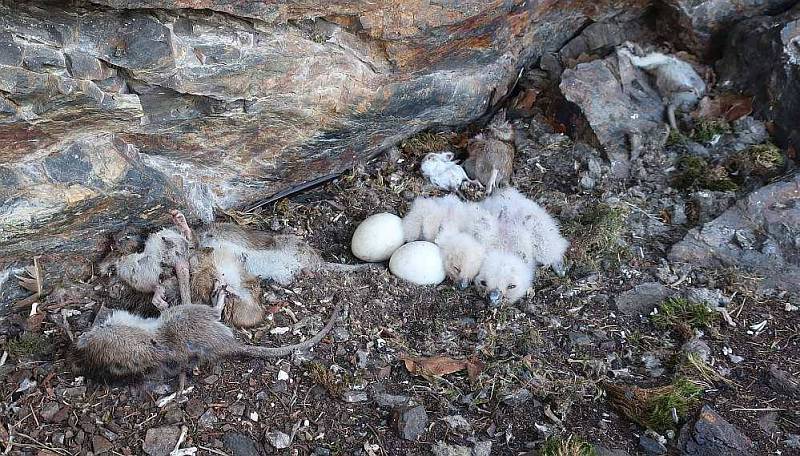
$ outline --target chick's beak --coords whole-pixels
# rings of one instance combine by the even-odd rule
[[[467,289],[469,285],[469,280],[465,279],[460,279],[456,284],[457,289],[462,291]]]
[[[495,305],[499,304],[502,299],[502,294],[500,290],[499,289],[495,289],[490,292],[487,296],[487,300],[490,305]]]

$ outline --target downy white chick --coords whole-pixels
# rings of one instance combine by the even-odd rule
[[[509,303],[513,304],[524,296],[532,285],[535,273],[532,267],[513,254],[494,249],[486,254],[479,272],[475,279],[476,286],[480,294],[485,297],[489,305],[496,306],[505,298]]]
[[[436,239],[442,227],[442,224],[453,217],[453,215],[463,208],[464,204],[456,195],[448,195],[446,196],[437,198],[423,197],[417,197],[402,220],[403,230],[406,242],[421,240],[432,242]]]
[[[462,167],[453,161],[454,156],[452,152],[443,152],[439,153],[429,153],[424,157],[420,166],[421,173],[433,184],[439,188],[450,191],[458,191],[463,180],[469,180],[465,171]]]
[[[570,244],[560,233],[557,221],[547,213],[547,211],[514,188],[508,187],[491,196],[482,202],[484,208],[498,217],[500,230],[496,244],[499,248],[516,254],[528,263],[538,264],[549,266],[558,274],[563,276],[565,272],[563,261],[565,253]]]
[[[689,63],[683,61],[673,56],[655,52],[640,57],[631,52],[637,47],[631,43],[626,43],[617,51],[628,58],[633,65],[646,71],[656,77],[656,87],[667,105],[667,114],[671,129],[677,130],[677,124],[675,116],[676,109],[686,110],[692,108],[706,92],[706,83]]]
[[[449,228],[442,231],[437,237],[435,241],[441,250],[442,258],[447,276],[454,282],[459,290],[466,289],[479,272],[485,256],[485,248],[472,234]]]

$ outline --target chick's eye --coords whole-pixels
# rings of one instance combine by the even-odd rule
[[[485,280],[481,280],[481,285],[485,287],[486,286],[486,282]]]
[[[517,288],[516,287],[516,285],[515,284],[511,284],[506,288],[511,289]]]
[[[453,268],[456,273],[460,273],[460,268],[458,267],[453,267]]]

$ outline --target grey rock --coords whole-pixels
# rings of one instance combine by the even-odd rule
[[[771,412],[763,415],[759,417],[758,422],[759,427],[769,436],[781,432],[778,423],[779,417],[777,412]]]
[[[796,434],[787,434],[787,438],[782,442],[789,448],[794,449],[800,449],[800,435]]]
[[[129,223],[148,229],[168,221],[162,207],[181,207],[193,221],[210,221],[214,210],[248,207],[282,191],[293,191],[327,178],[421,130],[434,125],[464,126],[504,97],[523,67],[562,46],[587,23],[598,24],[613,19],[621,25],[639,18],[650,3],[643,0],[601,0],[588,9],[580,0],[564,0],[557,9],[542,2],[507,2],[497,5],[475,0],[440,3],[401,1],[274,2],[115,0],[57,3],[36,0],[2,3],[0,41],[0,137],[0,182],[0,251],[4,260],[27,259],[33,254],[101,253],[104,235]],[[314,18],[357,18],[357,25]]]
[[[460,415],[453,415],[451,416],[447,416],[443,418],[449,429],[456,432],[465,433],[472,433],[472,427],[468,421],[464,417]]]
[[[431,450],[434,456],[471,456],[472,452],[470,448],[465,446],[459,445],[449,445],[442,441],[439,441],[432,445]]]
[[[592,54],[601,51],[607,51],[618,45],[626,41],[635,41],[642,32],[641,24],[637,23],[623,23],[610,21],[605,23],[593,23],[586,27],[580,34],[570,41],[560,49],[559,54],[564,61],[568,61],[576,58],[582,54]]]
[[[342,397],[341,397],[344,402],[351,403],[355,403],[366,402],[370,399],[365,391],[348,390],[342,393]]]
[[[428,416],[423,406],[408,406],[396,408],[392,413],[392,420],[395,428],[399,436],[406,440],[415,440],[426,431],[428,420]]]
[[[711,349],[707,343],[698,337],[694,337],[682,345],[682,351],[687,354],[693,354],[697,356],[706,363],[710,359]]]
[[[683,427],[679,440],[679,447],[683,456],[708,456],[715,455],[738,456],[749,456],[754,455],[752,441],[737,428],[726,420],[706,404],[701,410],[695,423]]]
[[[151,428],[147,430],[142,448],[145,453],[150,456],[167,456],[173,451],[180,437],[181,429],[176,426],[166,426],[164,427]]]
[[[265,434],[266,439],[270,445],[277,449],[283,449],[288,448],[291,444],[291,437],[285,433],[280,431],[270,431]]]
[[[716,50],[714,44],[737,22],[743,19],[764,14],[773,14],[793,4],[793,0],[736,1],[724,0],[667,0],[662,3],[662,19],[657,22],[668,35],[672,37],[703,57],[709,55]],[[681,27],[674,26],[681,23]]]
[[[619,57],[614,53],[605,59],[579,64],[573,69],[564,70],[559,88],[566,99],[578,106],[589,125],[594,136],[604,149],[611,164],[612,174],[617,177],[627,177],[630,167],[628,145],[634,137],[641,139],[663,129],[664,119],[664,111],[660,96],[650,84],[648,77],[643,71],[632,66],[627,58]],[[584,132],[580,137],[592,138],[589,132]]]
[[[357,363],[357,367],[362,368],[366,368],[368,364],[369,360],[369,351],[363,350],[357,350],[356,353]]]
[[[52,421],[57,412],[62,408],[59,403],[50,401],[42,405],[39,411],[39,417],[47,421]]]
[[[502,399],[503,403],[510,406],[515,407],[521,406],[529,401],[533,398],[533,394],[526,388],[519,388],[509,394],[505,395]]]
[[[493,445],[491,441],[482,441],[477,443],[476,443],[472,449],[472,456],[491,456],[492,445]]]
[[[730,298],[723,295],[722,291],[718,289],[700,288],[693,288],[686,291],[685,295],[687,300],[698,303],[703,304],[712,309],[719,307],[726,307],[730,302]]]
[[[104,454],[108,452],[113,448],[113,444],[109,440],[104,437],[99,435],[92,436],[92,446],[94,454]]]
[[[753,192],[714,220],[698,228],[690,230],[683,240],[674,245],[669,254],[669,261],[688,263],[696,267],[728,267],[733,266],[756,273],[765,279],[758,284],[762,290],[780,289],[795,292],[800,291],[800,281],[795,280],[800,274],[800,246],[796,244],[797,232],[787,227],[800,226],[800,207],[797,188],[800,184],[800,175],[795,175],[791,180],[767,185]],[[763,237],[770,241],[771,247],[767,254],[756,248],[744,248],[736,240],[736,232],[763,232]]]
[[[594,446],[597,456],[629,456],[628,452],[624,450],[620,449],[615,449],[609,448],[603,445],[596,445]]]
[[[772,389],[789,397],[800,398],[800,380],[787,371],[781,369],[776,365],[770,365],[768,383]]]
[[[652,310],[673,293],[669,288],[657,282],[648,282],[636,286],[630,290],[620,293],[616,299],[616,304],[619,311],[623,314],[631,316],[634,315],[649,315]]]
[[[574,346],[585,346],[592,345],[593,341],[589,335],[585,333],[574,331],[570,331],[568,335],[570,340],[570,343]]]
[[[258,456],[261,454],[258,443],[248,436],[244,434],[228,432],[223,437],[223,446],[230,452],[231,456]]]
[[[213,428],[218,420],[213,410],[214,409],[209,408],[201,415],[198,421],[198,425],[203,428]]]
[[[774,122],[775,136],[779,145],[785,148],[792,146],[796,149],[800,148],[800,128],[796,120],[797,108],[800,104],[800,52],[796,44],[800,35],[800,4],[783,14],[759,16],[740,21],[726,33],[727,37],[722,59],[716,63],[719,84],[727,89],[738,90],[753,95],[753,116],[761,120]],[[774,0],[763,2],[745,2],[749,5],[787,5],[795,2]]]
[[[667,448],[663,444],[646,434],[641,434],[639,440],[639,444],[646,454],[651,455],[661,455],[666,454]]]
[[[390,394],[383,392],[376,392],[372,394],[373,400],[380,406],[390,408],[409,405],[411,400],[410,397],[403,395],[396,395]]]

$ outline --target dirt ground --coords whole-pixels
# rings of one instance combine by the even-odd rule
[[[633,166],[640,173],[625,183],[610,177],[599,153],[560,134],[532,118],[515,119],[519,140],[513,184],[553,213],[572,242],[566,278],[541,270],[532,291],[516,305],[491,308],[472,290],[460,292],[448,281],[432,288],[403,283],[382,267],[349,274],[325,272],[298,280],[288,288],[265,283],[264,303],[271,315],[259,328],[238,332],[242,341],[273,346],[297,341],[319,329],[338,300],[346,309],[332,334],[311,352],[276,361],[232,360],[196,369],[188,382],[191,392],[160,407],[158,403],[177,383],[106,385],[81,376],[72,369],[67,338],[50,317],[33,324],[22,317],[4,319],[6,327],[28,326],[27,332],[5,330],[8,359],[0,369],[2,442],[12,438],[11,454],[142,454],[149,428],[165,428],[150,437],[186,426],[186,438],[180,448],[197,447],[197,454],[320,454],[409,455],[430,454],[437,441],[472,448],[481,442],[491,442],[491,454],[551,454],[544,444],[548,437],[579,440],[640,454],[639,437],[646,431],[610,403],[604,382],[651,387],[668,385],[680,377],[692,378],[702,390],[671,430],[660,430],[676,455],[674,433],[707,403],[754,441],[754,454],[800,454],[783,443],[787,434],[800,434],[800,401],[769,388],[769,368],[773,363],[792,373],[800,371],[800,311],[787,309],[792,296],[764,297],[755,292],[759,278],[737,270],[707,270],[666,263],[667,250],[699,221],[670,224],[669,206],[682,191],[669,185],[678,151],[667,149],[649,150]],[[464,134],[424,133],[393,151],[322,186],[251,213],[231,213],[222,218],[255,228],[302,235],[331,262],[357,263],[349,251],[350,236],[363,218],[383,210],[402,215],[415,195],[437,193],[425,185],[417,167],[424,152],[449,147],[462,152]],[[699,286],[721,291],[727,298],[735,328],[716,315],[706,327],[698,327],[711,350],[705,377],[686,365],[681,347],[687,338],[686,324],[658,326],[648,312],[627,315],[616,306],[617,295],[645,282],[660,282],[674,297]],[[108,292],[112,279],[95,275],[82,282],[70,281],[56,285],[39,311],[52,316],[66,311],[76,332],[86,328],[99,305],[121,306]],[[423,404],[428,419],[425,431],[415,440],[401,439],[392,417],[393,401]],[[460,371],[443,375],[412,375],[403,360],[403,356],[468,359],[477,372]],[[592,186],[580,183],[591,155],[603,165]],[[271,442],[277,430],[293,437],[288,449],[276,450]],[[744,359],[735,364],[722,350],[727,347]],[[457,426],[445,419],[459,415],[469,424]],[[760,333],[750,327],[766,320]]]

